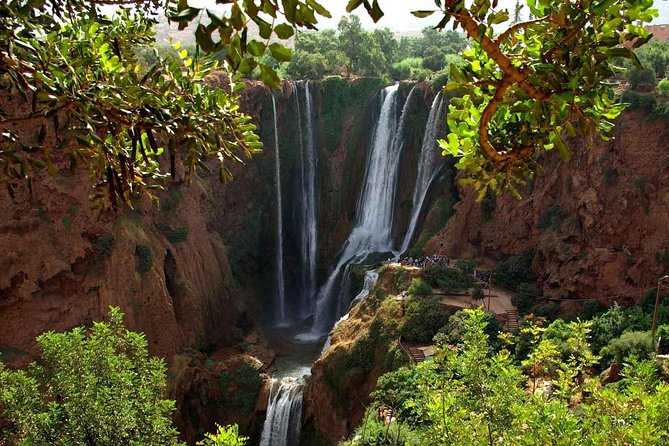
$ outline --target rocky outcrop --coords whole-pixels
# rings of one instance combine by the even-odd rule
[[[547,155],[544,170],[528,188],[520,202],[509,196],[498,197],[493,203],[494,209],[485,222],[481,204],[475,201],[476,195],[471,189],[460,189],[462,200],[455,205],[456,214],[427,245],[426,252],[444,254],[454,257],[486,257],[496,260],[501,254],[517,254],[527,251],[534,252],[533,270],[538,278],[538,285],[545,295],[562,298],[613,296],[652,287],[669,266],[669,234],[669,136],[666,120],[651,119],[644,111],[631,110],[624,113],[616,122],[614,141],[605,142],[595,138],[591,144],[580,138],[569,141],[575,157],[569,163],[560,163],[553,154]]]
[[[303,434],[301,445],[335,445],[350,434],[360,423],[370,400],[369,396],[375,387],[378,377],[407,363],[408,358],[397,342],[400,326],[403,316],[402,303],[395,298],[401,289],[406,289],[412,276],[406,271],[385,267],[380,273],[378,281],[365,299],[352,308],[347,319],[339,323],[333,332],[330,346],[315,363],[304,395],[305,407]]]

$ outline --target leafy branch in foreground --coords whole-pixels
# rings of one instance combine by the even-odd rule
[[[46,167],[51,174],[56,174],[56,161],[69,157],[72,165],[83,164],[88,167],[90,179],[97,189],[93,197],[99,200],[108,197],[113,206],[147,192],[166,176],[161,165],[167,164],[174,179],[178,164],[183,165],[188,180],[197,168],[207,169],[208,159],[218,161],[221,179],[231,179],[229,163],[242,163],[244,158],[260,152],[262,146],[249,117],[239,110],[237,91],[243,87],[236,76],[229,76],[229,91],[208,85],[206,77],[217,65],[210,57],[181,51],[179,61],[163,59],[156,54],[157,62],[145,72],[141,71],[134,54],[135,48],[153,45],[152,17],[149,9],[121,9],[112,17],[101,16],[95,2],[85,3],[63,1],[47,6],[44,1],[14,0],[0,6],[0,82],[9,92],[0,104],[0,184],[4,184],[12,196],[19,181],[26,180],[30,189],[35,172]],[[56,14],[55,5],[61,5],[63,18]],[[24,104],[11,103],[19,94]]]
[[[461,92],[461,98],[452,100],[448,117],[450,133],[447,140],[439,142],[445,154],[461,157],[456,167],[469,173],[462,183],[474,185],[482,199],[488,189],[498,191],[508,190],[520,198],[516,187],[541,168],[537,159],[542,153],[555,149],[563,161],[572,157],[565,141],[566,136],[599,134],[603,139],[611,139],[613,124],[609,121],[621,114],[624,104],[613,104],[607,81],[619,71],[613,63],[619,58],[627,58],[639,64],[633,50],[648,41],[651,35],[642,27],[658,13],[652,9],[653,0],[580,0],[567,2],[550,0],[528,0],[529,11],[536,19],[512,24],[502,32],[496,32],[500,25],[510,20],[509,10],[497,8],[497,1],[475,0],[468,6],[464,0],[435,1],[439,10],[413,12],[419,18],[441,13],[444,17],[435,28],[444,29],[453,19],[453,29],[461,28],[475,44],[463,54],[469,64],[463,69],[451,66],[451,81],[445,88]],[[348,11],[363,5],[370,13],[378,9],[377,1],[350,0]]]

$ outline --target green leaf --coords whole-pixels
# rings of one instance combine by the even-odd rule
[[[349,1],[346,7],[346,11],[349,13],[350,13],[357,8],[363,3],[363,0],[349,0]]]
[[[274,31],[279,38],[282,39],[287,39],[294,35],[294,29],[290,25],[284,24],[278,24],[274,29]]]
[[[284,62],[289,62],[291,59],[291,50],[278,43],[273,43],[269,45],[269,49],[272,55],[277,61]]]
[[[211,52],[215,50],[215,45],[211,37],[211,32],[207,30],[207,29],[204,25],[200,24],[197,28],[195,34],[197,44],[206,52]]]
[[[247,48],[248,52],[252,55],[257,57],[261,57],[264,53],[266,48],[264,43],[254,40],[253,40],[248,43]]]
[[[280,80],[274,69],[273,69],[265,64],[260,63],[259,65],[260,71],[260,75],[261,79],[268,87],[273,88],[277,88],[280,84]]]
[[[419,18],[425,18],[430,16],[436,12],[435,10],[421,10],[417,11],[413,11],[410,13]]]

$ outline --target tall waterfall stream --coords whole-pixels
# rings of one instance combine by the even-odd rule
[[[365,298],[378,279],[378,272],[374,270],[366,271],[363,289],[350,303],[347,296],[350,265],[362,262],[372,254],[383,253],[396,257],[410,246],[431,184],[438,174],[439,166],[433,163],[437,131],[444,104],[440,94],[434,99],[426,127],[417,169],[409,226],[399,249],[394,246],[391,234],[399,171],[399,166],[409,106],[418,88],[413,87],[402,106],[397,85],[387,87],[381,92],[382,102],[366,163],[364,182],[359,196],[354,227],[339,253],[337,263],[323,285],[318,289],[316,279],[318,235],[318,157],[315,145],[313,98],[308,81],[300,92],[300,84],[292,83],[294,105],[297,111],[297,125],[300,133],[299,144],[300,200],[298,212],[300,225],[298,230],[300,255],[299,274],[300,288],[298,319],[313,316],[312,326],[296,334],[292,331],[292,354],[277,357],[278,372],[272,378],[267,412],[260,442],[261,446],[293,446],[299,444],[302,409],[303,390],[313,361],[329,347],[330,339],[327,335],[336,324],[347,318],[349,307]],[[276,296],[276,327],[285,327],[297,321],[289,317],[284,275],[283,240],[283,218],[278,124],[276,101],[273,97],[277,218],[275,271],[277,291]]]

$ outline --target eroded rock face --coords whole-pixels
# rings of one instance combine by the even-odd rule
[[[240,192],[249,187],[248,176],[227,187],[220,184],[215,174],[199,174],[190,186],[183,184],[183,172],[177,172],[177,180],[160,193],[162,208],[158,209],[147,200],[130,209],[119,211],[92,209],[87,172],[82,169],[71,170],[67,154],[57,153],[55,163],[60,174],[53,178],[42,171],[35,176],[32,195],[21,184],[13,200],[4,190],[0,195],[0,351],[3,361],[13,367],[23,367],[41,354],[34,339],[46,330],[61,331],[104,319],[111,305],[124,311],[127,328],[146,333],[150,354],[164,358],[168,367],[169,397],[183,403],[177,412],[176,425],[190,443],[201,439],[202,430],[212,430],[216,414],[200,403],[217,396],[204,391],[212,387],[205,383],[216,375],[202,372],[209,353],[224,348],[231,357],[250,349],[249,357],[260,358],[259,367],[264,370],[273,360],[273,355],[247,306],[244,294],[235,289],[228,250],[223,241],[222,230],[237,225],[234,214],[224,214],[220,208],[234,196],[239,200],[245,198]],[[249,88],[244,98],[249,113],[257,115],[260,103],[267,93],[264,87]],[[246,417],[247,425],[242,430],[252,427],[252,417]],[[31,128],[15,129],[30,135]]]
[[[528,250],[535,252],[533,266],[540,287],[546,295],[559,298],[605,296],[631,292],[653,285],[666,268],[661,258],[669,247],[669,137],[666,120],[652,120],[643,111],[627,111],[616,121],[615,140],[604,142],[596,138],[591,146],[579,138],[569,142],[575,156],[570,163],[558,163],[552,154],[546,165],[544,174],[537,177],[532,191],[520,202],[509,196],[498,197],[490,220],[484,223],[480,204],[475,202],[476,194],[467,188],[461,189],[461,201],[455,205],[456,214],[448,223],[425,247],[426,254],[438,253],[456,257],[471,256],[496,258],[499,253],[518,254]]]

